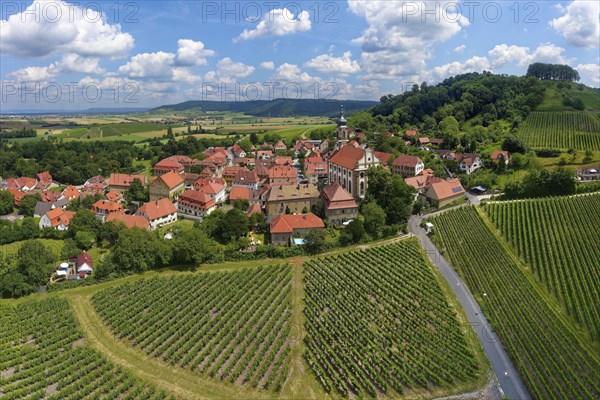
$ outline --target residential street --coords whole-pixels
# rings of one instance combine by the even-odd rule
[[[453,268],[439,252],[420,226],[422,217],[414,216],[409,221],[408,228],[419,240],[432,262],[440,271],[452,289],[463,308],[479,339],[498,380],[504,395],[513,400],[525,400],[530,398],[526,388],[517,373],[505,350],[469,290]]]

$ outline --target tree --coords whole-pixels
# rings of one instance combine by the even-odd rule
[[[515,153],[511,154],[509,163],[512,168],[516,170],[521,168],[526,165],[526,160],[525,156],[519,153]]]
[[[13,212],[14,196],[10,192],[6,190],[2,190],[1,192],[0,190],[0,215],[5,215],[9,214]]]
[[[82,251],[77,245],[73,239],[69,238],[68,238],[64,240],[63,248],[61,250],[61,259],[68,259],[73,258],[78,256]]]
[[[259,140],[258,135],[254,132],[252,132],[249,139],[252,144],[255,145],[259,142]]]
[[[129,189],[125,193],[125,198],[128,203],[133,201],[144,202],[149,201],[149,191],[142,183],[137,177],[131,183]]]
[[[523,154],[527,153],[527,148],[524,143],[514,136],[507,136],[504,140],[502,144],[502,150],[507,151],[510,153],[519,153]]]
[[[385,212],[387,223],[391,225],[404,222],[410,217],[414,198],[415,189],[405,183],[403,179],[398,175],[393,175],[390,178],[378,202],[383,208]]]
[[[304,242],[303,246],[305,250],[308,254],[315,254],[322,250],[325,244],[325,234],[324,230],[315,230],[310,231],[304,238]]]
[[[15,272],[23,276],[25,283],[34,291],[38,287],[47,283],[52,272],[53,264],[56,260],[55,256],[50,249],[45,246],[40,240],[28,240],[20,247],[17,253],[17,262],[15,268]]]
[[[356,219],[350,222],[343,231],[340,237],[340,244],[345,245],[352,243],[358,243],[365,237],[366,233],[363,223],[360,220]]]
[[[96,236],[101,228],[102,223],[95,215],[94,213],[86,210],[78,210],[74,215],[70,222],[68,233],[73,237],[75,237],[78,231],[93,232]]]
[[[197,266],[211,259],[218,251],[218,244],[209,238],[203,230],[195,228],[194,228],[181,231],[175,238],[173,246],[174,246],[174,258],[176,262],[186,265],[190,265]]]
[[[96,237],[94,233],[85,231],[78,231],[76,234],[74,239],[77,244],[78,247],[82,249],[87,250],[92,246],[96,239]]]
[[[21,237],[24,239],[30,239],[38,237],[40,233],[39,225],[34,218],[30,217],[25,217],[21,222],[20,230],[21,232]]]
[[[38,201],[41,201],[41,197],[39,193],[36,193],[32,195],[27,195],[22,198],[20,202],[19,209],[19,214],[28,217],[33,217],[34,213],[35,207]]]
[[[249,222],[247,217],[243,211],[233,208],[223,215],[214,233],[213,237],[221,243],[226,244],[238,239],[248,233]]]
[[[245,199],[235,199],[233,203],[233,207],[242,211],[245,212],[248,210],[249,206],[249,201]]]
[[[367,203],[362,206],[362,214],[364,218],[364,227],[367,233],[368,233],[374,238],[378,238],[385,223],[386,217],[385,212],[376,202],[372,201],[372,202]]]
[[[446,135],[451,136],[456,136],[459,132],[459,124],[455,117],[453,116],[447,116],[439,123],[439,127],[443,134],[446,136]]]
[[[125,273],[138,273],[146,271],[150,269],[156,269],[164,267],[170,262],[172,254],[172,249],[170,243],[161,239],[154,233],[138,228],[122,230],[119,235],[119,239],[111,255],[111,261],[120,272]]]
[[[583,160],[582,159],[583,164],[587,164],[591,162],[593,159],[593,152],[589,149],[588,148],[585,152],[585,154]]]

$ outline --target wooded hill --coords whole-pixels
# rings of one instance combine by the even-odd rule
[[[239,112],[254,116],[265,117],[318,116],[322,116],[333,117],[338,115],[340,110],[340,104],[343,104],[347,113],[367,110],[378,103],[374,101],[332,100],[298,99],[275,99],[270,101],[265,100],[243,101],[189,101],[173,105],[166,105],[150,110],[150,113],[179,112],[191,111],[200,112]]]

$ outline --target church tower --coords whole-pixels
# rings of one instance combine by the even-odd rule
[[[336,142],[335,149],[338,150],[349,142],[349,130],[347,126],[347,121],[344,116],[344,108],[342,104],[340,111],[340,115],[337,121]]]

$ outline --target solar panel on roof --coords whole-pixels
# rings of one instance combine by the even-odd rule
[[[452,188],[452,192],[455,193],[457,193],[461,191],[461,187],[454,187],[456,188]]]

